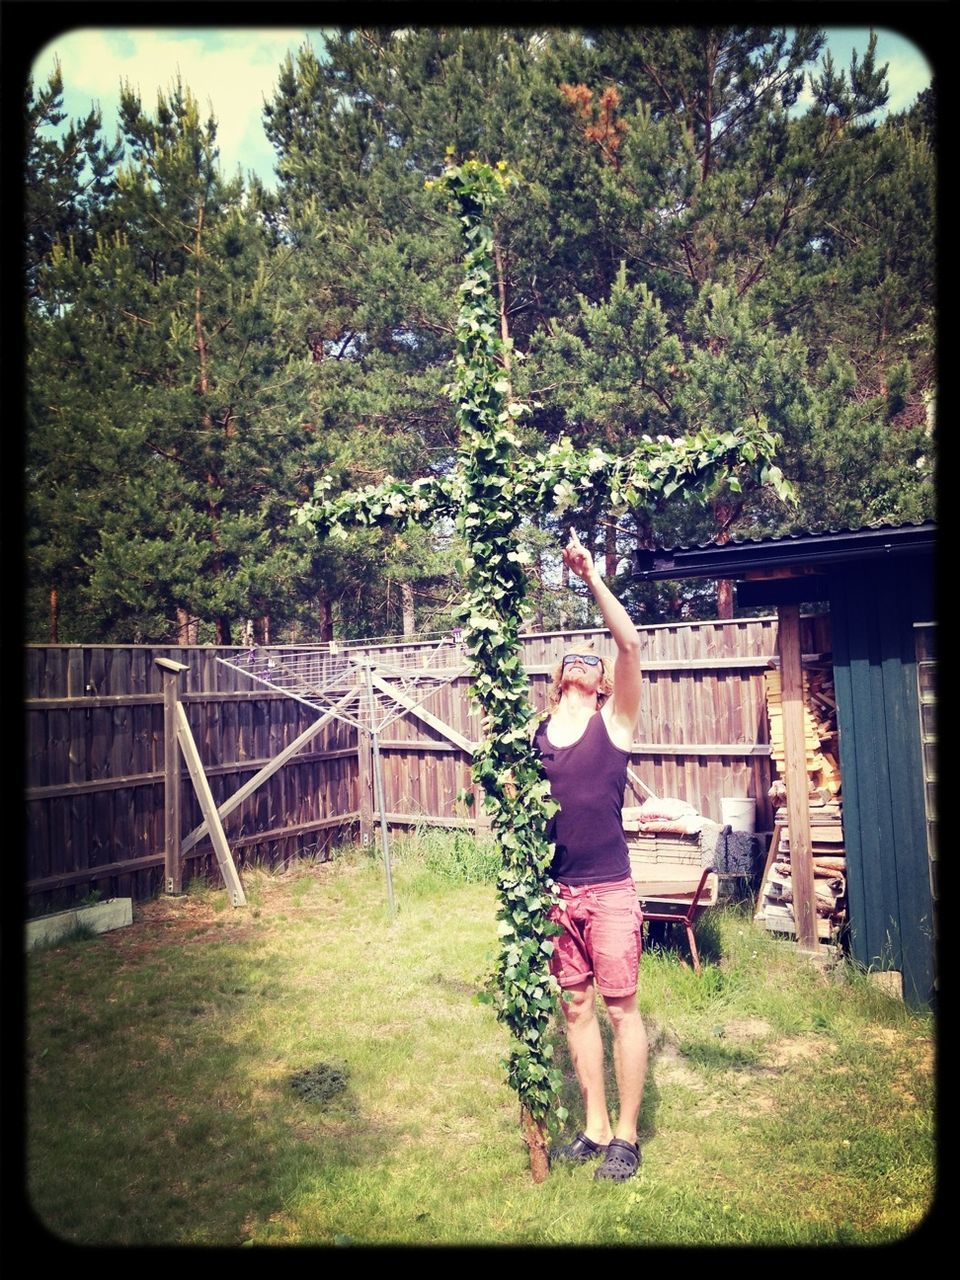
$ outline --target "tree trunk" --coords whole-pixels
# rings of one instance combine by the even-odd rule
[[[332,603],[329,598],[323,597],[320,601],[321,611],[320,642],[328,642],[332,641],[334,637],[334,633],[332,613]]]
[[[543,1183],[549,1175],[548,1132],[545,1124],[534,1119],[526,1107],[521,1104],[521,1128],[529,1153],[531,1173],[535,1183]]]
[[[717,49],[713,37],[709,37],[705,53],[706,64],[705,68],[706,98],[703,116],[705,138],[703,159],[701,169],[701,182],[705,182],[711,171],[714,113],[713,93],[716,70]]]
[[[202,237],[204,220],[204,205],[202,201],[198,206],[195,236],[195,312],[194,321],[196,345],[199,367],[199,376],[198,389],[201,396],[206,396],[209,388],[207,365],[207,352],[204,333],[201,305],[202,301],[201,270]]]
[[[611,521],[605,525],[605,576],[611,582],[616,576],[619,560],[617,552],[616,525]]]
[[[54,644],[59,643],[58,633],[59,605],[58,592],[55,587],[50,589],[49,598],[49,643]]]
[[[271,642],[271,620],[269,614],[263,614],[256,620],[255,633],[258,638],[258,643],[264,646],[268,646]]]
[[[494,248],[494,258],[498,276],[499,313],[501,337],[504,344],[503,355],[503,366],[507,374],[510,374],[512,365],[509,342],[510,338],[508,316],[507,284],[501,247],[495,243]]]
[[[191,616],[188,610],[182,607],[177,607],[176,611],[177,627],[177,644],[182,645],[194,645],[198,643],[199,627],[199,620]]]
[[[743,499],[719,498],[713,504],[713,509],[718,528],[716,539],[718,545],[726,544],[730,540],[732,525],[739,516],[743,507]],[[734,585],[732,580],[717,580],[716,592],[717,604],[717,618],[722,619],[732,619],[734,615]]]
[[[249,648],[254,646],[254,625],[251,617],[244,620],[241,644]]]
[[[198,206],[195,233],[195,286],[194,295],[195,309],[194,322],[196,351],[198,358],[198,393],[204,403],[209,392],[208,352],[205,339],[202,308],[203,292],[201,280],[202,238],[204,230],[205,206],[202,200]],[[211,524],[211,540],[216,548],[213,565],[214,574],[219,577],[222,571],[219,548],[219,503],[210,498],[208,502]],[[229,619],[220,615],[215,621],[215,644],[228,646],[232,643]],[[209,409],[205,407],[203,415],[204,429],[212,435],[214,425]],[[213,489],[219,486],[219,478],[211,467],[208,471],[207,482]],[[234,436],[235,430],[227,412],[224,421],[227,437]]]
[[[415,615],[412,583],[404,582],[401,585],[402,609],[402,625],[404,637],[412,637],[415,633]]]

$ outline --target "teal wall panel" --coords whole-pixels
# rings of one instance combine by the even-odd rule
[[[848,888],[852,954],[865,965],[902,971],[906,998],[925,1002],[931,998],[934,976],[932,909],[923,804],[923,787],[913,623],[932,616],[932,567],[929,557],[892,557],[888,560],[834,569],[831,578],[831,604],[842,782],[844,835],[848,864]]]

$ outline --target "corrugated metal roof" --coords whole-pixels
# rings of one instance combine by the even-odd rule
[[[823,531],[798,531],[783,535],[736,539],[723,544],[709,543],[671,548],[635,549],[633,576],[646,580],[689,577],[732,577],[749,570],[804,564],[824,565],[874,556],[934,551],[937,527],[934,521],[905,524],[878,524],[861,528]]]

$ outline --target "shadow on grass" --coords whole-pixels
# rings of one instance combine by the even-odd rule
[[[649,1043],[647,1072],[638,1126],[640,1146],[657,1135],[655,1119],[660,1105],[660,1094],[656,1081],[656,1061],[664,1039],[662,1030],[647,1017],[645,1021]],[[570,1113],[566,1128],[571,1136],[583,1128],[585,1120],[580,1090],[565,1033],[561,1025],[555,1037],[555,1062],[562,1075],[562,1084],[559,1093],[559,1102]],[[612,1122],[617,1120],[618,1092],[614,1067],[613,1030],[608,1018],[601,1012],[599,1020],[604,1053],[605,1087],[606,1099]]]
[[[683,1055],[690,1063],[708,1068],[739,1070],[755,1067],[759,1061],[760,1053],[755,1047],[727,1043],[718,1037],[714,1039],[685,1040],[683,1044]]]
[[[99,1245],[240,1244],[303,1199],[383,1165],[404,1134],[366,1115],[348,1083],[348,1065],[317,1064],[317,1051],[268,1053],[256,1029],[256,1005],[272,998],[281,960],[248,956],[214,945],[152,951],[151,964],[114,965],[125,985],[109,982],[97,989],[114,991],[113,999],[88,1000],[80,990],[34,1010],[30,1031],[30,1204],[40,1223],[55,1237],[66,1242]],[[34,962],[53,971],[49,989],[62,996],[79,948],[72,945]],[[91,972],[109,966],[116,953],[99,937],[86,946],[83,958]],[[306,1074],[317,1088],[299,1093],[292,1083]],[[251,1020],[250,1040],[236,1032],[234,1019]],[[228,954],[233,969],[223,972]]]
[[[692,967],[692,959],[685,927],[682,922],[647,921],[645,926],[644,951],[656,953],[676,953],[682,961]],[[694,922],[694,934],[701,964],[718,963],[723,955],[719,922],[710,911],[706,911]]]

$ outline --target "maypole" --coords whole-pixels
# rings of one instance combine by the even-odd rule
[[[548,968],[555,930],[547,918],[554,894],[547,872],[552,851],[547,841],[547,824],[555,808],[531,742],[534,711],[530,705],[518,636],[526,612],[527,580],[518,536],[522,504],[517,501],[515,472],[520,444],[514,426],[526,407],[512,401],[505,367],[509,341],[501,336],[495,290],[494,243],[491,213],[512,179],[503,161],[494,168],[474,160],[446,169],[442,182],[456,202],[466,250],[451,391],[460,432],[459,462],[464,485],[457,528],[468,551],[464,567],[467,592],[462,608],[466,654],[471,664],[471,691],[482,711],[485,734],[474,755],[472,777],[482,790],[500,855],[496,1010],[513,1037],[507,1074],[520,1102],[521,1126],[535,1182],[548,1174],[548,1121],[555,1116],[559,1072],[553,1067],[549,1025],[560,991]]]
[[[459,219],[465,247],[451,394],[461,434],[455,465],[445,476],[402,481],[392,477],[358,491],[332,496],[330,476],[316,482],[313,500],[298,508],[297,519],[337,538],[351,529],[454,519],[467,551],[462,569],[466,590],[461,612],[472,693],[483,714],[484,738],[473,755],[472,777],[481,788],[500,852],[496,1010],[513,1037],[506,1070],[520,1103],[521,1124],[535,1181],[548,1176],[548,1125],[566,1118],[556,1099],[561,1077],[553,1066],[549,1027],[560,991],[548,968],[555,928],[547,921],[555,890],[548,874],[552,851],[545,832],[555,806],[531,744],[533,721],[518,639],[526,607],[525,558],[518,539],[521,519],[538,513],[556,515],[605,500],[612,510],[647,509],[676,493],[704,494],[723,479],[739,490],[738,471],[788,497],[790,489],[773,460],[780,440],[762,420],[743,421],[716,435],[703,430],[677,437],[641,438],[633,452],[620,458],[595,447],[579,451],[566,436],[537,451],[524,452],[515,427],[527,408],[513,400],[507,370],[511,344],[499,332],[492,213],[514,180],[503,161],[495,166],[472,160],[446,168],[440,180],[427,184],[448,192]]]

